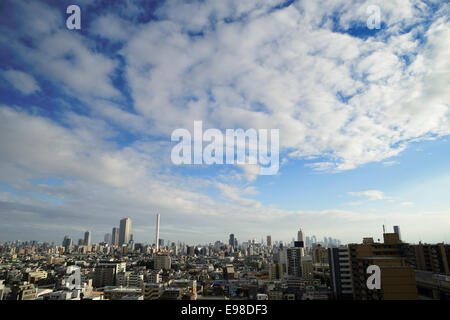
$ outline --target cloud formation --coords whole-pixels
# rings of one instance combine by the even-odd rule
[[[66,230],[82,230],[87,218],[96,224],[113,226],[121,216],[132,215],[140,227],[141,237],[151,239],[153,212],[163,213],[169,236],[175,238],[186,223],[191,226],[191,239],[199,239],[205,232],[201,225],[210,225],[209,236],[230,232],[235,228],[248,235],[257,227],[277,226],[288,228],[293,218],[330,231],[335,227],[321,225],[330,219],[344,223],[380,220],[380,215],[334,209],[314,210],[287,210],[264,204],[258,197],[256,166],[226,167],[202,177],[170,164],[170,133],[177,128],[192,130],[194,120],[202,120],[206,127],[279,129],[282,164],[306,161],[307,169],[326,173],[348,171],[372,162],[395,164],[395,158],[413,142],[441,137],[450,134],[449,92],[450,28],[448,3],[398,0],[380,3],[383,29],[369,32],[366,27],[368,1],[235,1],[187,2],[176,0],[148,9],[141,0],[100,7],[100,2],[85,3],[93,13],[83,22],[83,33],[64,29],[64,12],[43,2],[5,2],[12,19],[1,25],[0,43],[11,56],[1,76],[25,95],[44,90],[52,107],[5,103],[0,108],[0,144],[3,151],[0,156],[0,181],[8,186],[0,190],[1,202],[0,213],[7,229],[23,220],[35,227],[50,228],[66,223]],[[351,193],[372,200],[389,199],[380,189]],[[63,185],[36,184],[31,181],[55,176]],[[348,230],[344,228],[339,231],[344,238]],[[444,213],[432,213],[441,218]]]
[[[5,71],[1,71],[0,73],[4,79],[8,81],[15,89],[21,91],[24,95],[28,95],[41,90],[35,79],[30,75],[21,71],[15,70],[7,70]]]

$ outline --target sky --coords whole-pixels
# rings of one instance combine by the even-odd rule
[[[61,241],[66,234],[77,240],[89,229],[96,243],[125,217],[131,217],[134,241],[153,243],[156,212],[161,214],[160,238],[196,244],[227,240],[231,232],[240,242],[272,236],[272,240],[291,241],[301,227],[307,236],[338,238],[343,242],[360,243],[363,237],[382,238],[382,224],[390,231],[399,224],[404,242],[450,242],[450,39],[449,2],[437,0],[398,0],[382,1],[342,0],[300,1],[258,0],[188,1],[113,1],[95,0],[47,1],[3,0],[0,9],[0,241],[20,240]],[[204,129],[279,129],[280,167],[276,175],[259,175],[259,165],[173,165],[171,133],[179,127],[192,131],[194,121],[202,121]],[[67,6],[74,4],[81,8],[81,30],[66,28]],[[380,29],[369,29],[367,25],[369,5],[380,8]]]

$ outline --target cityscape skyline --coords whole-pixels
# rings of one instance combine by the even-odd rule
[[[300,228],[296,234],[296,238],[292,236],[291,240],[286,240],[273,238],[272,235],[266,235],[266,238],[253,236],[245,238],[246,240],[239,242],[234,233],[229,234],[228,242],[230,246],[240,245],[243,243],[255,243],[269,245],[269,246],[282,244],[288,246],[294,246],[295,241],[302,242],[305,247],[309,247],[313,244],[322,244],[327,245],[333,242],[333,246],[337,247],[351,243],[358,243],[358,241],[350,242],[342,242],[341,240],[327,236],[317,236],[313,233],[306,235],[304,231]],[[160,218],[160,214],[156,214],[155,235],[155,240],[153,243],[145,240],[136,242],[131,228],[132,221],[130,217],[121,218],[120,223],[126,228],[127,238],[135,243],[155,245],[156,250],[159,250],[160,243],[166,241],[166,246],[170,246],[170,243],[185,244],[199,246],[209,245],[224,239],[215,239],[209,242],[198,242],[196,243],[183,241],[182,239],[164,239],[159,237]],[[112,233],[104,233],[102,240],[94,243],[100,243],[104,243],[119,247],[124,244],[128,245],[129,241],[120,243],[118,236],[121,228],[113,227],[113,232],[117,229],[117,242],[115,243]],[[13,239],[6,241],[2,241],[3,243],[26,242],[51,243],[56,243],[59,241],[42,241],[34,239],[23,240],[19,239]],[[82,241],[84,245],[91,245],[92,231],[84,231],[84,238],[79,238],[79,242]],[[392,228],[392,232],[396,233],[402,241],[405,241],[400,232],[400,226],[394,225]],[[71,238],[70,235],[64,235],[63,246],[65,246],[66,240],[70,240],[70,246],[75,238]],[[382,225],[382,234],[386,234],[386,225]],[[420,239],[417,243],[432,243]],[[373,237],[379,241],[381,238]],[[226,239],[223,243],[227,243]],[[97,238],[101,238],[99,235]]]

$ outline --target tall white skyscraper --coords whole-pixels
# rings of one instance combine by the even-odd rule
[[[120,220],[119,240],[119,246],[121,246],[124,244],[128,244],[130,238],[131,226],[131,219],[129,218],[122,218],[124,219]]]
[[[159,250],[159,231],[160,219],[160,215],[159,212],[156,216],[156,232],[155,239],[156,249]]]
[[[305,239],[305,235],[303,231],[301,230],[303,229],[299,229],[297,236],[297,241],[298,241],[302,242],[301,247],[301,256],[304,256],[304,249],[306,241]]]

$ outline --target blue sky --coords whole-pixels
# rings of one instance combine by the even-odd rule
[[[66,234],[79,239],[85,230],[93,230],[93,240],[100,241],[123,216],[131,216],[136,242],[153,241],[155,213],[161,213],[161,238],[199,244],[225,239],[233,232],[240,241],[272,235],[274,240],[290,241],[300,227],[307,235],[328,236],[347,242],[358,242],[365,236],[381,237],[382,224],[400,225],[405,241],[441,242],[450,240],[449,197],[450,177],[449,152],[450,116],[449,107],[450,42],[449,4],[439,1],[270,1],[80,1],[3,1],[0,7],[0,146],[0,242],[15,239],[59,242]],[[170,157],[172,132],[179,127],[192,131],[194,120],[202,120],[205,128],[230,129],[280,129],[280,169],[277,175],[261,176],[256,165],[173,166]],[[66,29],[66,7],[72,3],[81,7],[81,30]],[[368,5],[376,5],[380,8],[381,29],[367,29]]]

